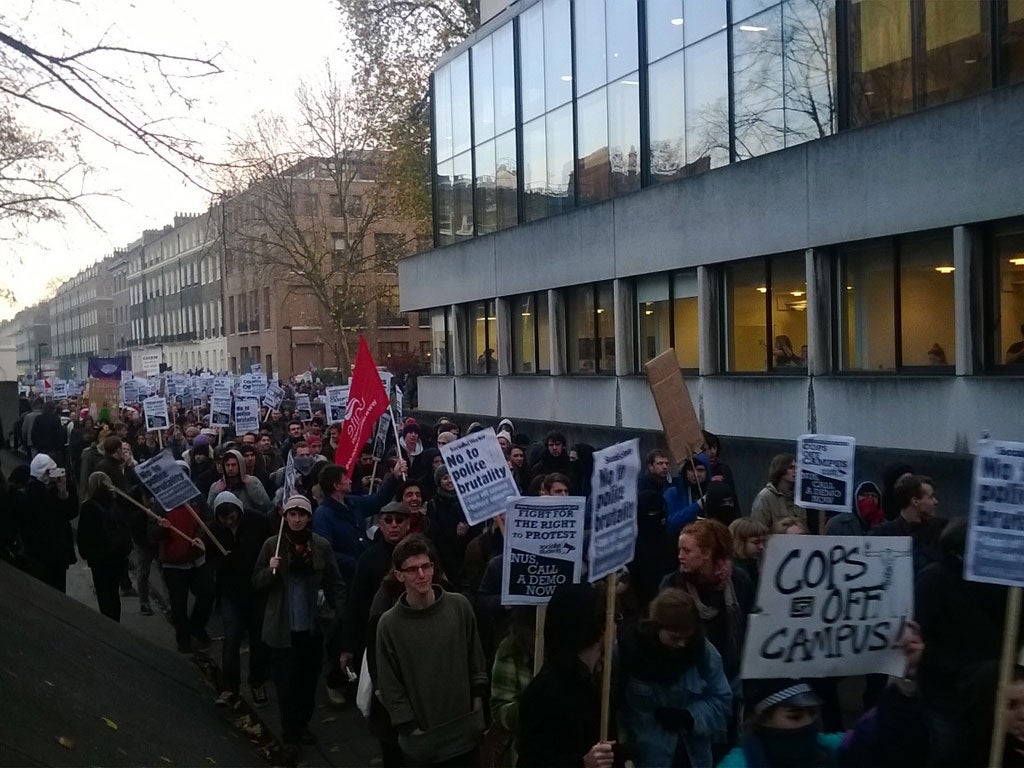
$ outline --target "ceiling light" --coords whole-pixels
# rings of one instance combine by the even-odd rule
[[[522,317],[530,317],[531,315],[532,314],[528,311],[524,311],[520,313]]]
[[[605,312],[605,309],[603,308],[599,308],[596,310],[597,314],[601,314]]]
[[[748,25],[741,25],[739,28],[740,31],[747,32],[764,32],[769,31],[767,27]]]
[[[955,271],[955,267],[951,266],[938,266],[934,269],[941,274],[950,274]]]
[[[763,287],[759,287],[755,290],[763,294],[767,294],[767,288],[762,286]]]
[[[974,64],[975,64],[979,61],[975,58],[969,58],[971,59],[966,59],[965,58],[964,63],[969,65]]]
[[[652,315],[654,311],[649,309],[647,311],[646,309],[644,313],[647,317],[648,316]]]
[[[805,291],[793,291],[792,290],[791,295],[795,297],[800,297],[805,295]]]
[[[619,82],[622,84],[625,85],[639,86],[639,81],[627,80],[623,80]]]
[[[853,286],[849,285],[845,287],[847,291],[851,291],[853,290]]]
[[[684,18],[679,17],[671,19],[670,23],[674,26],[682,26],[684,23]]]
[[[1016,266],[1024,266],[1024,257],[1017,257],[1009,259],[1009,263]]]
[[[572,76],[567,74],[566,75],[562,75],[560,79],[565,82],[571,82],[572,80]]]

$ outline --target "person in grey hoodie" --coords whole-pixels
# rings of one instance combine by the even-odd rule
[[[273,505],[259,479],[245,473],[245,461],[239,450],[231,449],[225,453],[223,461],[223,477],[213,483],[208,494],[207,503],[210,509],[214,508],[217,495],[225,491],[231,491],[242,503],[244,511],[268,515],[273,511]]]

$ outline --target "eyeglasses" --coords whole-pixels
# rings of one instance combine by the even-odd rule
[[[432,573],[434,570],[434,565],[432,561],[424,564],[410,566],[398,569],[400,571],[405,574],[411,576]]]
[[[380,518],[381,523],[390,525],[393,524],[399,524],[407,520],[407,516],[385,515]]]

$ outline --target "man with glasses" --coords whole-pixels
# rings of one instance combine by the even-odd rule
[[[399,734],[399,746],[410,765],[478,765],[478,743],[484,728],[482,701],[487,689],[487,674],[476,623],[470,603],[461,594],[445,591],[434,583],[435,554],[425,536],[412,534],[395,546],[392,558],[395,577],[405,589],[398,602],[380,618],[376,638],[377,686],[381,700]]]

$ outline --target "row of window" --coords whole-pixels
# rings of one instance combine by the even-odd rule
[[[938,104],[945,103],[1024,78],[1024,2],[1017,0],[667,0],[541,0],[439,69],[433,76],[435,245],[445,245],[686,176]]]
[[[219,298],[197,306],[182,307],[138,318],[132,321],[131,326],[132,340],[147,340],[168,335],[172,336],[184,333],[196,333],[202,338],[221,335],[223,322],[221,301]]]
[[[269,287],[262,287],[262,316],[259,295],[259,290],[253,290],[239,294],[236,301],[236,296],[228,296],[228,334],[267,330],[271,329],[271,299]],[[236,304],[238,309],[238,321],[236,326]]]
[[[953,232],[948,230],[899,236],[834,248],[829,254],[830,295],[834,356],[830,368],[845,372],[890,372],[914,370],[953,373],[956,350]],[[809,336],[826,331],[808,327],[806,256],[801,252],[762,257],[717,266],[711,270],[711,279],[718,280],[721,368],[727,372],[806,372]],[[699,366],[697,269],[687,269],[624,281],[633,298],[632,372],[642,372],[644,363],[672,347],[682,369],[695,372]],[[987,230],[984,261],[985,367],[1024,372],[1024,221]],[[571,374],[615,374],[616,362],[615,305],[612,280],[559,289],[566,333],[564,369]],[[497,374],[498,324],[494,299],[457,307],[465,326],[463,349],[452,354],[450,315],[441,309],[430,312],[432,374],[451,374],[453,354],[463,354],[463,372]],[[548,291],[509,297],[511,372],[518,374],[549,373],[552,367],[551,333],[552,321]]]

